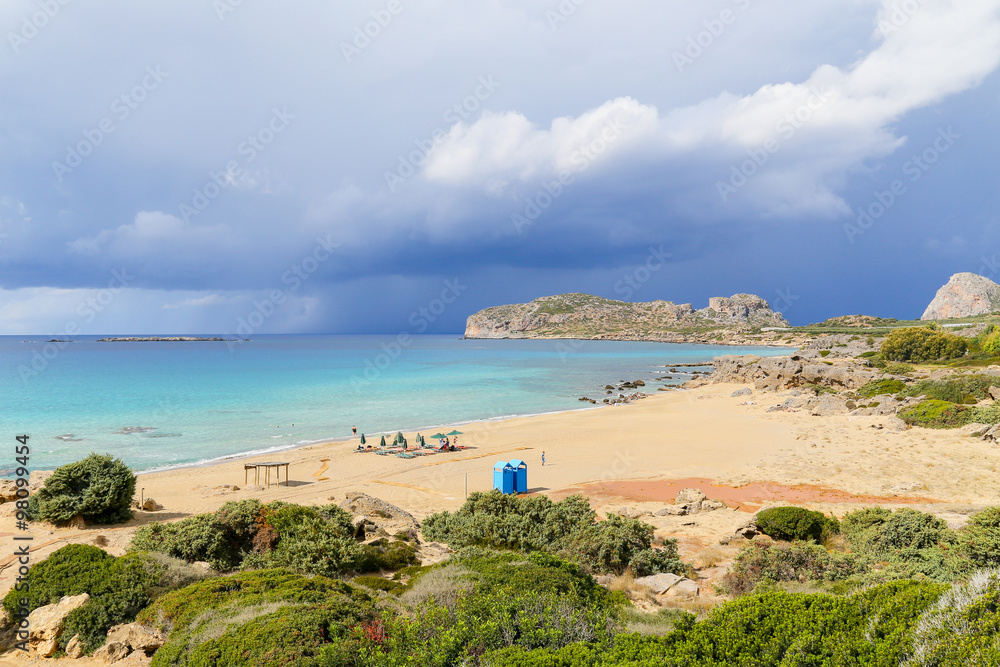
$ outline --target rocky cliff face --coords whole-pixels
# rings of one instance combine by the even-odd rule
[[[947,283],[939,289],[935,297],[922,315],[921,320],[928,320],[967,317],[989,313],[1000,309],[1000,285],[987,278],[971,273],[959,273],[952,276]]]
[[[712,297],[708,308],[696,310],[691,305],[660,301],[637,303],[622,302],[584,294],[567,294],[536,299],[529,303],[492,307],[476,313],[468,318],[465,336],[469,338],[541,338],[550,337],[609,338],[634,340],[667,338],[678,333],[733,329],[749,330],[754,327],[769,326],[789,326],[781,314],[773,312],[765,300],[754,295],[738,294],[728,298]]]

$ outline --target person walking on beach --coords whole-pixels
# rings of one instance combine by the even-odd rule
[[[356,426],[352,426],[352,433],[355,437],[357,434],[357,428]]]
[[[542,467],[543,466],[545,465],[545,454],[544,449],[541,454]]]

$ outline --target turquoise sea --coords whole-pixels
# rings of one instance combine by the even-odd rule
[[[69,343],[49,343],[45,337],[0,336],[0,435],[13,445],[16,434],[29,434],[33,469],[51,469],[94,452],[115,454],[138,471],[207,462],[248,453],[274,451],[320,440],[349,438],[352,424],[366,435],[581,408],[580,396],[603,398],[605,384],[642,378],[647,394],[663,384],[683,382],[684,375],[663,383],[652,380],[667,373],[670,363],[696,363],[724,354],[788,355],[788,348],[754,348],[608,341],[463,340],[458,334],[411,336],[285,335],[257,336],[250,342],[96,342],[97,337],[78,337]],[[0,474],[8,467],[0,460]]]

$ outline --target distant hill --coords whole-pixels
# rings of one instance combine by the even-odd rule
[[[844,327],[875,328],[895,325],[900,321],[895,318],[883,318],[875,316],[863,315],[854,315],[842,316],[830,318],[824,321],[810,326],[821,327]]]
[[[986,314],[1000,310],[1000,285],[985,277],[971,273],[958,273],[953,275],[945,285],[940,288],[922,316],[922,320],[952,319]]]
[[[758,296],[747,294],[710,298],[708,308],[696,310],[689,304],[677,304],[662,300],[643,303],[624,302],[586,294],[573,293],[539,298],[529,303],[497,306],[477,312],[468,318],[465,336],[471,338],[569,338],[682,341],[714,332],[746,333],[761,327],[788,327],[788,323],[780,313],[773,312],[767,302]]]

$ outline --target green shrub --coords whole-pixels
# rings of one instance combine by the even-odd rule
[[[820,350],[819,353],[820,356],[825,358],[827,356],[832,352],[829,350]]]
[[[80,514],[86,522],[98,524],[111,524],[124,522],[132,517],[131,505],[135,489],[135,475],[123,462],[109,455],[90,454],[87,458],[58,468],[29,500],[28,514],[33,519],[63,524]]]
[[[340,526],[317,517],[303,519],[292,526],[286,526],[274,548],[260,555],[262,566],[270,568],[278,567],[286,568],[299,573],[316,574],[332,577],[344,572],[355,570],[362,556],[361,548],[353,536],[344,535]]]
[[[27,590],[12,589],[4,598],[3,605],[12,615],[20,609],[22,600],[29,611],[45,605],[57,603],[63,596],[90,594],[90,601],[67,616],[61,642],[62,647],[75,635],[80,634],[83,648],[88,654],[104,643],[107,631],[114,624],[130,622],[151,600],[151,592],[161,581],[162,569],[145,554],[136,553],[116,558],[94,546],[74,544],[63,547],[44,560],[32,566],[26,577]]]
[[[188,561],[205,561],[218,571],[230,571],[242,567],[263,569],[281,567],[300,572],[331,576],[355,569],[362,559],[363,552],[353,536],[354,530],[349,514],[337,506],[309,507],[277,501],[265,505],[256,500],[227,502],[216,513],[198,515],[168,524],[151,523],[137,530],[130,546],[133,550],[156,551]],[[395,558],[406,560],[401,548],[391,551]]]
[[[912,634],[912,647],[907,665],[926,667],[942,665],[1000,665],[1000,644],[996,641],[1000,631],[1000,616],[997,602],[1000,597],[1000,573],[996,570],[986,570],[974,574],[966,585],[953,587],[942,595],[920,618]]]
[[[886,365],[884,369],[886,373],[897,375],[908,375],[914,371],[914,367],[909,364],[901,362],[893,362]]]
[[[556,553],[585,565],[595,572],[624,572],[638,555],[635,569],[647,572],[652,568],[670,568],[662,571],[686,571],[676,556],[676,542],[668,541],[661,553],[643,553],[651,548],[653,527],[635,519],[627,519],[614,515],[603,521],[598,521],[587,500],[581,496],[571,496],[557,503],[545,496],[516,497],[492,491],[488,493],[473,493],[456,513],[445,512],[429,516],[421,527],[426,538],[447,543],[454,548],[478,546]]]
[[[137,621],[169,633],[169,640],[153,657],[153,666],[180,665],[198,666],[219,665],[327,665],[325,653],[348,640],[356,628],[374,619],[376,615],[372,597],[358,588],[320,576],[307,577],[282,570],[264,570],[236,574],[200,582],[161,597],[138,616]]]
[[[900,380],[890,379],[883,379],[870,381],[856,391],[860,396],[869,397],[880,395],[888,395],[895,394],[906,389],[906,384]]]
[[[772,508],[760,511],[755,518],[757,525],[761,532],[775,539],[786,540],[809,540],[820,541],[826,536],[839,532],[839,524],[835,518],[828,517],[819,512],[809,510],[799,507],[787,506]]]
[[[390,571],[395,571],[420,564],[415,546],[407,542],[397,540],[392,542],[385,539],[381,539],[374,542],[362,545],[357,564],[357,570],[361,572]]]
[[[677,629],[664,636],[618,635],[612,643],[580,643],[535,651],[512,647],[487,654],[483,663],[496,667],[647,667],[718,667],[736,665],[752,667],[806,665],[848,665],[888,667],[903,664],[910,651],[909,635],[918,618],[941,594],[943,586],[914,582],[893,582],[847,597],[776,592],[744,597],[716,607],[705,621],[695,622],[688,616],[679,620]]]
[[[952,581],[970,570],[972,564],[957,547],[958,541],[955,531],[950,530],[942,519],[908,508],[893,511],[883,508],[870,508],[848,513],[841,522],[842,532],[855,553],[886,564],[883,578],[902,578],[920,575],[942,582]]]
[[[923,401],[900,412],[898,416],[905,422],[912,426],[919,426],[927,428],[957,428],[969,422],[970,416],[966,407],[951,402],[933,399]]]
[[[660,573],[686,574],[689,569],[687,565],[681,561],[678,553],[676,540],[672,540],[665,543],[663,548],[649,548],[640,550],[634,553],[629,562],[628,566],[634,576],[639,577]]]
[[[979,342],[982,350],[993,356],[1000,356],[1000,329],[997,329],[994,325],[990,325],[990,327],[981,337]]]
[[[965,553],[976,566],[985,567],[995,567],[1000,566],[1000,507],[991,507],[977,513],[971,517],[968,523],[958,534],[958,539]]]
[[[847,513],[841,523],[842,532],[854,550],[879,558],[886,558],[891,556],[893,552],[904,549],[925,549],[936,545],[944,539],[949,532],[946,522],[940,518],[908,508],[893,511],[885,508],[875,507]]]
[[[728,572],[723,577],[718,587],[721,593],[732,596],[744,595],[753,591],[762,583],[825,581],[839,581],[864,572],[869,565],[865,558],[828,551],[822,546],[803,542],[791,543],[770,543],[753,541],[742,548]]]
[[[516,646],[529,650],[557,649],[575,642],[610,642],[625,600],[623,595],[607,592],[577,565],[540,551],[527,555],[470,547],[459,551],[449,562],[428,570],[400,600],[414,605],[409,616],[389,616],[384,619],[385,640],[379,642],[360,636],[350,652],[365,659],[358,664],[376,666],[409,664],[430,667],[481,663],[478,658],[485,652]],[[452,589],[457,580],[465,581],[465,587],[445,606],[419,589],[431,578],[439,580],[431,585],[438,591],[444,582]]]
[[[208,562],[215,570],[228,571],[240,565],[245,551],[245,545],[240,545],[225,525],[217,521],[214,515],[203,514],[193,516],[180,521],[164,524],[153,522],[137,530],[130,545],[129,550],[150,551],[158,551],[189,562],[200,561]]]
[[[933,361],[943,359],[952,359],[964,356],[968,349],[969,344],[967,339],[956,335],[933,330],[927,327],[909,327],[895,329],[888,334],[880,349],[881,356],[890,361],[914,362]]]
[[[902,392],[902,396],[926,396],[927,398],[948,401],[954,403],[972,404],[989,397],[988,391],[990,386],[997,384],[998,380],[995,376],[980,374],[968,374],[964,375],[957,375],[941,380],[923,380]]]

